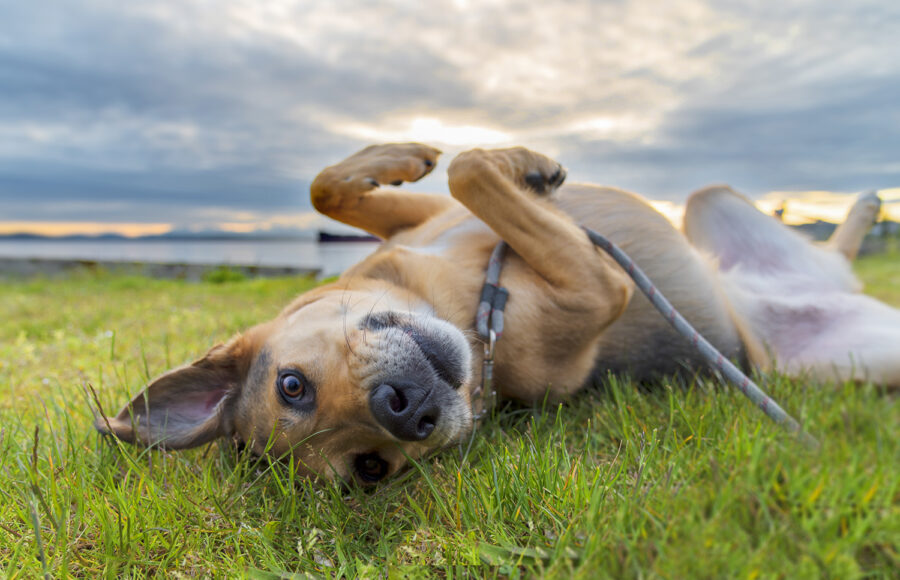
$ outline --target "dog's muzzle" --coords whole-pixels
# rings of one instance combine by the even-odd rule
[[[403,441],[445,441],[457,435],[470,420],[468,405],[461,387],[469,381],[471,360],[468,343],[460,331],[448,323],[426,315],[410,315],[391,312],[369,314],[361,323],[361,328],[377,333],[379,371],[373,375],[374,381],[369,393],[369,407],[375,421],[396,439]]]

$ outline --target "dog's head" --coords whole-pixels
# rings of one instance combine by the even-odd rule
[[[274,320],[255,327],[212,350],[200,360],[162,375],[136,396],[115,418],[100,418],[96,427],[127,441],[170,448],[190,448],[220,437],[231,437],[251,447],[256,453],[293,458],[303,473],[373,484],[401,468],[408,458],[418,458],[429,451],[455,442],[470,431],[472,424],[472,345],[457,327],[436,317],[429,305],[392,287],[372,282],[360,287],[325,286],[300,297]]]

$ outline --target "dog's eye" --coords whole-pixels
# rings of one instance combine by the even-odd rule
[[[299,400],[305,395],[307,388],[307,382],[303,375],[295,371],[285,371],[280,373],[277,382],[279,392],[286,402],[290,403]]]
[[[354,461],[354,466],[361,479],[367,482],[372,483],[379,481],[387,475],[389,468],[388,463],[375,452],[358,455]]]

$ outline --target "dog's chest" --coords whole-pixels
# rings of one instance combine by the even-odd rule
[[[421,255],[450,258],[473,245],[482,245],[484,237],[496,237],[491,230],[484,222],[467,213],[448,212],[447,216],[439,216],[421,228],[414,230],[407,235],[399,237],[395,241],[395,247],[400,248]]]

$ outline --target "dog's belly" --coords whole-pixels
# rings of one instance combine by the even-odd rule
[[[727,357],[745,364],[745,356],[741,340],[732,318],[731,307],[718,285],[708,260],[698,253],[672,224],[638,196],[616,189],[585,185],[572,185],[561,192],[558,205],[579,223],[603,234],[625,251],[650,278],[658,289],[692,325]],[[689,341],[678,334],[642,293],[636,291],[624,314],[603,333],[594,374],[600,378],[608,372],[627,372],[640,379],[651,378],[656,375],[704,368],[703,359]]]

